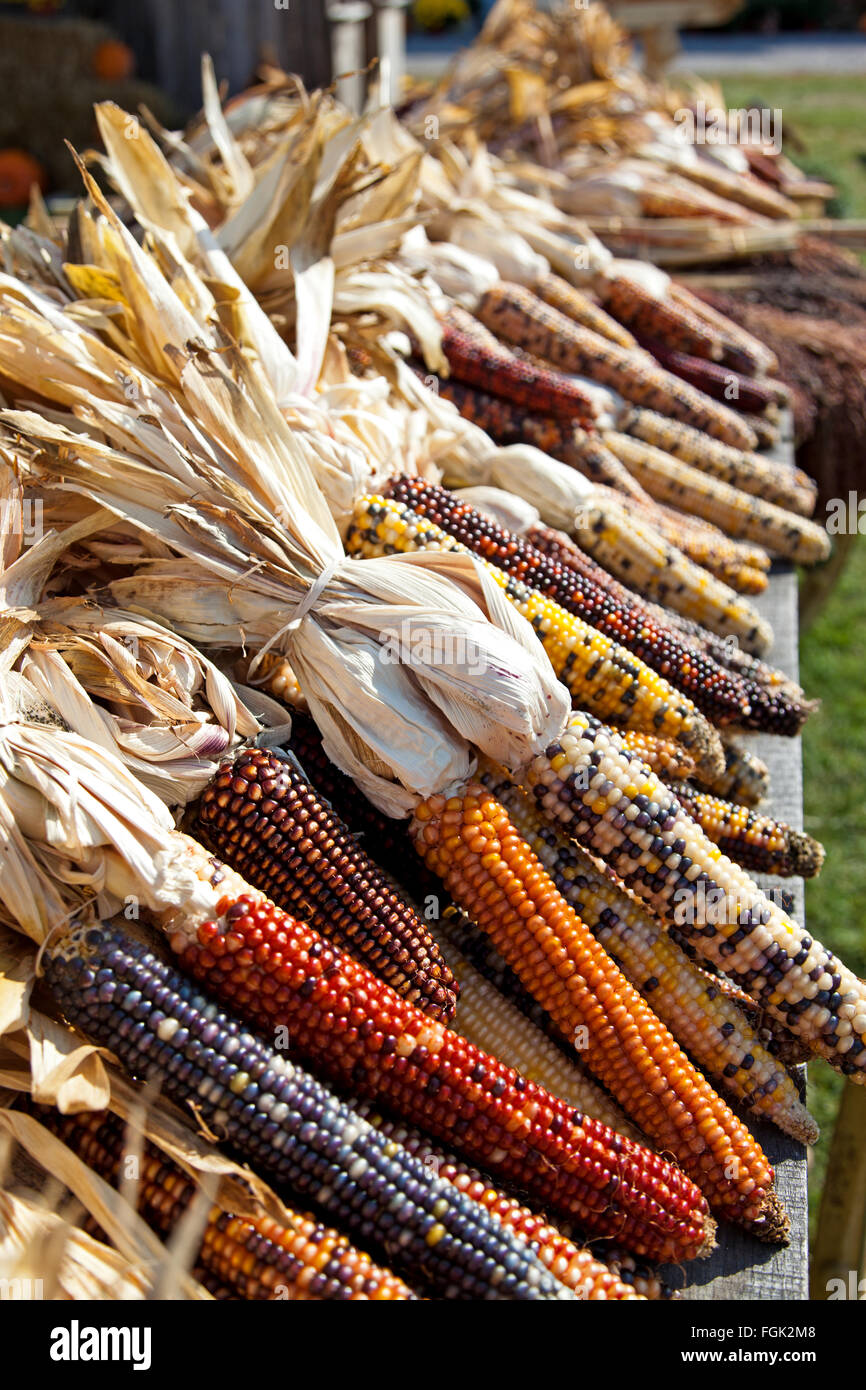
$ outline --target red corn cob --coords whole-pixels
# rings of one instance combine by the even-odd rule
[[[162,922],[183,967],[241,1015],[265,1029],[286,1027],[293,1052],[313,1059],[318,1070],[421,1127],[598,1235],[611,1235],[647,1258],[689,1258],[704,1249],[712,1232],[705,1205],[694,1185],[674,1166],[576,1111],[418,1010],[306,924],[292,918],[192,844],[188,850],[199,876],[216,884],[221,895],[213,919],[195,923],[175,919]]]
[[[466,312],[456,307],[450,310],[443,324],[442,347],[454,377],[501,396],[532,411],[587,423],[591,422],[597,413],[594,401],[575,381],[559,372],[527,362],[504,347]]]

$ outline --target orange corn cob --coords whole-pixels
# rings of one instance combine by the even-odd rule
[[[676,1042],[573,911],[512,824],[505,809],[481,783],[473,783],[460,796],[428,798],[417,807],[410,832],[428,867],[438,873],[450,895],[491,939],[528,990],[540,1002],[563,1033],[574,1039],[586,1064],[660,1149],[673,1154],[721,1213],[748,1226],[764,1239],[777,1240],[787,1232],[787,1220],[773,1191],[773,1171],[755,1140],[681,1051]]]

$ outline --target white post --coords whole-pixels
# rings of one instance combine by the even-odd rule
[[[382,104],[396,104],[400,98],[406,67],[406,18],[405,11],[411,0],[379,0],[377,15],[377,44],[380,62],[380,93]]]
[[[365,92],[365,79],[363,71],[366,65],[365,23],[372,12],[370,4],[365,0],[348,0],[329,5],[327,13],[332,26],[332,57],[334,74],[336,79],[336,96],[352,113],[359,114],[363,108]]]

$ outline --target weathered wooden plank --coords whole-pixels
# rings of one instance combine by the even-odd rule
[[[776,1168],[778,1190],[791,1220],[791,1242],[786,1248],[767,1246],[731,1225],[720,1226],[717,1249],[708,1260],[692,1263],[681,1273],[670,1271],[670,1282],[682,1289],[682,1297],[692,1300],[799,1300],[808,1299],[808,1225],[806,1149],[768,1124],[755,1122],[744,1112],[740,1112]],[[800,740],[752,734],[745,741],[769,766],[771,782],[768,803],[773,815],[802,829],[802,766]],[[776,638],[770,659],[795,679],[798,674],[797,584],[795,569],[789,565],[774,565],[767,591],[755,603],[761,613],[771,624]],[[802,922],[804,910],[804,887],[801,879],[778,879],[762,876],[757,880],[764,889],[783,888],[794,896],[794,915]],[[789,436],[772,456],[793,462],[793,446]]]

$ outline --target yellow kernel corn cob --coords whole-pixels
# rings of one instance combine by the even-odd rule
[[[766,590],[770,560],[766,553],[758,548],[731,540],[711,524],[664,507],[646,496],[641,498],[630,496],[627,501],[628,514],[647,521],[663,538],[678,548],[696,564],[709,571],[737,592],[756,594]],[[609,501],[623,508],[627,504],[620,491],[597,483],[596,490],[599,501]],[[530,543],[543,550],[546,527],[530,526],[522,533]]]
[[[521,286],[503,282],[483,294],[475,314],[495,335],[545,360],[564,372],[582,375],[613,388],[628,401],[671,414],[741,448],[754,448],[754,433],[731,410],[665,370],[643,352],[626,349],[577,324]]]
[[[802,470],[793,470],[758,454],[737,450],[688,426],[651,411],[633,408],[620,423],[625,432],[674,456],[738,488],[800,515],[811,516],[814,510],[817,493],[816,485]]]
[[[658,532],[616,501],[592,497],[574,514],[573,531],[579,545],[624,583],[640,594],[695,621],[722,636],[735,636],[751,652],[765,652],[772,641],[772,629],[750,604],[708,571],[696,565],[680,549],[666,541]]]
[[[730,860],[682,808],[671,790],[620,745],[593,717],[573,710],[565,734],[531,762],[524,779],[544,816],[602,858],[633,891],[647,901],[665,925],[677,926],[700,954],[717,965],[778,1020],[844,1074],[866,1084],[866,984],[757,888],[745,870]]]
[[[410,833],[429,868],[440,875],[449,894],[493,941],[527,989],[542,1004],[562,1033],[573,1038],[586,1064],[660,1150],[674,1155],[720,1213],[751,1228],[761,1239],[784,1239],[788,1224],[773,1189],[773,1172],[756,1141],[690,1062],[667,1030],[567,903],[511,821],[506,810],[483,785],[470,783],[458,797],[432,796],[417,806]]]
[[[675,741],[664,739],[643,732],[616,729],[624,747],[648,765],[657,775],[667,780],[687,780],[694,775],[696,765],[689,751]]]
[[[827,533],[815,523],[731,486],[655,447],[618,432],[605,431],[604,440],[641,483],[657,500],[676,506],[683,506],[719,526],[732,536],[749,540],[776,554],[803,564],[818,563],[829,556],[830,542]]]
[[[606,308],[618,321],[631,327],[639,336],[657,339],[672,349],[717,361],[722,359],[723,343],[719,332],[691,309],[674,299],[653,294],[641,284],[625,275],[615,274],[599,278],[599,292]]]
[[[430,1141],[427,1136],[400,1121],[384,1117],[368,1102],[357,1107],[362,1116],[389,1138],[420,1160],[431,1173],[450,1182],[461,1192],[490,1211],[507,1228],[522,1238],[557,1279],[587,1301],[608,1300],[633,1301],[640,1298],[662,1296],[662,1286],[653,1272],[634,1260],[632,1256],[615,1253],[616,1267],[577,1245],[557,1227],[493,1186],[482,1174]],[[640,1280],[653,1292],[647,1294],[637,1287]]]
[[[533,286],[534,291],[541,300],[564,315],[577,325],[590,329],[624,348],[633,348],[637,346],[636,340],[624,325],[598,305],[585,294],[557,275],[548,274]]]
[[[485,775],[484,781],[507,810],[514,825],[547,870],[560,892],[690,1055],[743,1104],[805,1144],[817,1140],[817,1128],[784,1067],[768,1053],[738,1006],[722,992],[719,981],[694,965],[645,908],[621,888],[584,850],[548,824],[523,792],[505,780]]]
[[[306,711],[307,703],[295,674],[289,662],[281,653],[271,651],[264,654],[257,666],[252,678],[248,681],[249,685],[260,687],[273,697],[294,708]]]
[[[727,856],[752,872],[788,877],[797,875],[807,878],[816,876],[822,867],[825,853],[822,845],[812,837],[753,809],[696,789],[676,780],[671,787],[683,807]]]
[[[590,708],[602,718],[616,718],[626,727],[664,735],[692,749],[699,765],[721,764],[715,733],[687,699],[632,654],[542,594],[508,575],[491,563],[480,560],[507,597],[533,627],[546,650],[555,671],[580,706]],[[368,557],[427,548],[464,551],[465,547],[430,521],[391,499],[370,495],[357,501],[345,542],[347,554]]]
[[[624,1136],[640,1141],[640,1136],[615,1104],[560,1048],[513,1005],[450,944],[437,934],[433,933],[460,987],[458,1009],[450,1025],[471,1042],[589,1116],[600,1121]]]
[[[724,771],[706,778],[699,770],[695,779],[716,795],[745,806],[757,806],[767,795],[769,788],[769,771],[765,763],[749,750],[734,740],[722,738],[725,760]]]

